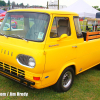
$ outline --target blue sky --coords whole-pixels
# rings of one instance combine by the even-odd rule
[[[50,0],[9,0],[11,1],[9,2],[16,1],[14,2],[19,4],[20,3],[24,3],[26,6],[26,4],[33,5],[39,5],[46,6],[47,2],[48,1],[51,1]],[[91,6],[99,6],[100,8],[100,0],[83,0]],[[60,4],[60,5],[64,5],[68,6],[72,4],[78,0],[59,0]],[[5,0],[3,1],[8,2],[8,0]],[[53,1],[55,0],[51,0],[52,1]]]

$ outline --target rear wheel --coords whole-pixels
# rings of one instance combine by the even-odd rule
[[[73,68],[69,67],[67,67],[62,73],[56,84],[54,85],[54,89],[58,92],[64,92],[68,91],[71,87],[73,83],[74,77],[74,72]]]

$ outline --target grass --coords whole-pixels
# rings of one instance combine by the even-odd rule
[[[24,20],[17,20],[15,19],[13,20],[17,22],[17,29],[24,29]],[[29,25],[30,27],[35,23],[33,21],[29,21]],[[10,19],[8,19],[6,23],[9,23],[10,25]]]
[[[15,93],[19,92],[22,93],[27,92],[28,94],[28,96],[27,97],[23,96],[2,96],[1,95],[0,100],[100,100],[100,70],[97,70],[94,66],[94,68],[88,70],[76,76],[75,75],[75,79],[72,87],[69,91],[62,93],[58,93],[54,91],[52,87],[48,87],[43,89],[37,90],[38,89],[33,90],[17,83],[4,77],[0,76],[0,93],[4,93],[11,92]]]

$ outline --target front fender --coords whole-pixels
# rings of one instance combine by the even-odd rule
[[[74,66],[75,68],[75,75],[76,73],[76,66],[75,62],[72,62],[68,63],[68,61],[63,67],[62,65],[61,69],[58,74],[58,78],[57,76],[55,80],[56,80],[55,84],[64,70],[66,68],[70,66]]]

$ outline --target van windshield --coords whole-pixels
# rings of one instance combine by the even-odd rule
[[[37,42],[42,41],[44,40],[48,25],[50,17],[49,15],[44,13],[28,12],[10,12],[6,14],[5,19],[4,19],[0,29],[0,35],[4,35],[4,36],[16,38],[28,40],[37,41]]]

